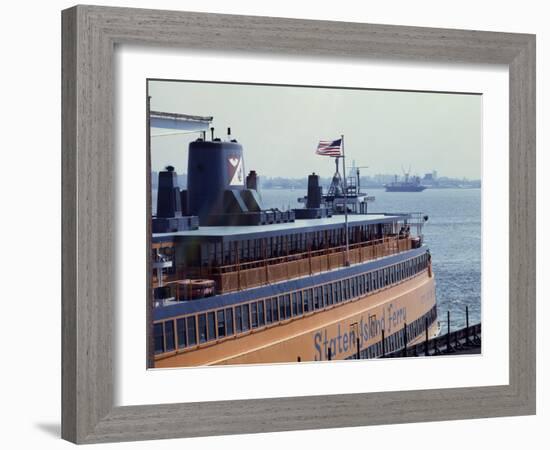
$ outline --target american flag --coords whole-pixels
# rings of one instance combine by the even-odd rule
[[[342,139],[338,139],[331,141],[321,140],[318,145],[316,152],[316,154],[326,156],[337,157],[342,156],[341,146],[342,142]]]

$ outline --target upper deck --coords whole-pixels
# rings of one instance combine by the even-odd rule
[[[304,219],[293,222],[254,226],[207,226],[197,229],[154,235],[153,244],[157,264],[166,264],[166,254],[172,262],[172,269],[162,274],[164,280],[159,280],[157,270],[153,275],[153,284],[155,288],[165,283],[176,283],[174,297],[189,296],[194,297],[204,291],[196,284],[198,291],[193,295],[191,286],[183,280],[201,280],[214,282],[214,288],[203,285],[211,293],[224,293],[243,290],[288,279],[311,275],[406,251],[419,246],[422,240],[403,231],[411,218],[411,214],[358,214],[348,216],[347,241],[345,217],[340,215],[317,219]],[[157,259],[162,254],[162,260]]]
[[[266,238],[332,230],[343,229],[345,225],[345,215],[336,215],[331,217],[312,219],[298,219],[292,222],[263,225],[237,226],[202,226],[195,230],[187,230],[176,232],[153,234],[153,242],[160,242],[168,240],[177,240],[182,241],[191,240],[218,241],[227,242]],[[410,214],[388,214],[379,213],[375,214],[348,214],[348,227],[352,228],[362,226],[385,224],[392,224],[410,218]]]

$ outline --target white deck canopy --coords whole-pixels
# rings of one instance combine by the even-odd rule
[[[207,132],[214,117],[211,116],[200,116],[177,113],[153,111],[150,111],[150,116],[151,136],[153,137],[177,134],[183,134],[201,132]]]

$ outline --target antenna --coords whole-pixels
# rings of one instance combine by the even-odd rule
[[[358,166],[354,168],[356,168],[357,186],[357,192],[359,195],[360,191],[360,169],[367,168],[369,168],[369,166]],[[355,160],[354,163],[355,165]]]
[[[408,182],[409,177],[411,169],[411,165],[409,165],[408,171],[405,171],[405,170],[402,164],[401,166],[402,170],[403,174],[404,174],[405,182]]]

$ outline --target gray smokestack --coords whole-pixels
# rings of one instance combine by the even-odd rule
[[[161,218],[166,218],[181,217],[182,213],[181,204],[180,191],[177,180],[177,174],[172,166],[167,166],[165,171],[159,172],[157,199],[157,208],[156,217]]]
[[[319,185],[319,176],[314,173],[308,176],[308,189],[306,207],[309,208],[320,208],[321,202],[322,193],[322,189]]]
[[[246,185],[247,189],[252,189],[257,191],[258,181],[258,177],[256,172],[257,171],[251,170],[247,176],[246,181]]]

